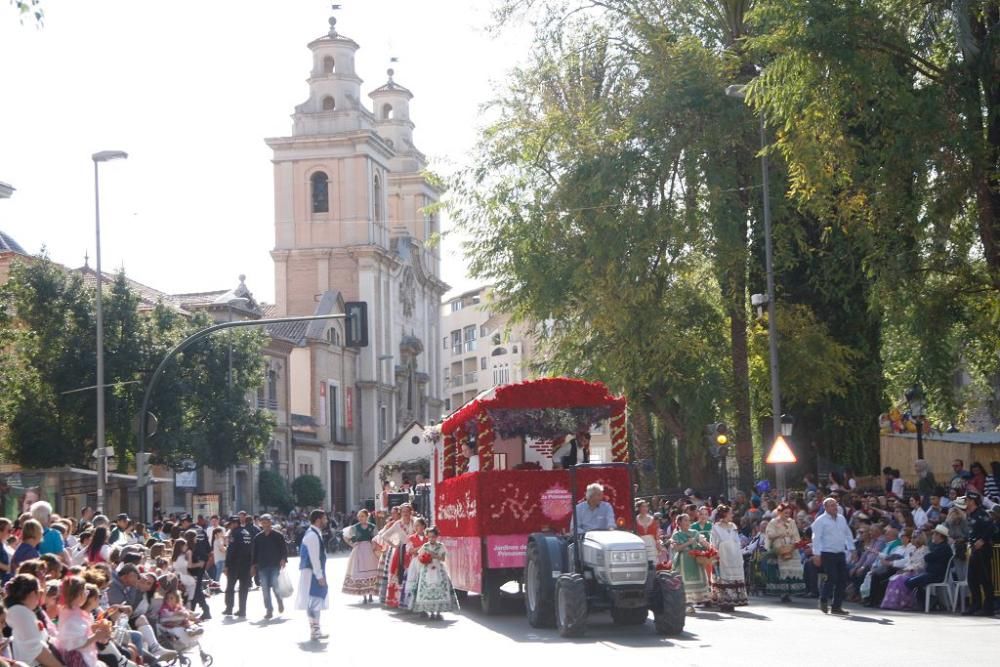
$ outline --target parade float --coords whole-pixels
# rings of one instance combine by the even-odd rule
[[[616,622],[644,623],[650,608],[657,619],[659,575],[650,563],[647,569],[643,542],[634,533],[632,468],[628,463],[625,399],[611,395],[604,384],[566,378],[546,378],[492,388],[447,417],[430,436],[435,442],[435,522],[448,552],[448,566],[456,591],[479,594],[483,610],[489,615],[499,610],[502,588],[513,582],[524,592],[529,619],[536,626],[557,625],[558,586],[565,577],[591,578],[593,585],[576,597],[574,616],[586,618],[587,609],[610,609]],[[600,483],[616,517],[618,531],[593,531],[579,537],[579,548],[571,530],[573,509],[590,483]],[[607,423],[611,436],[610,461],[561,469],[554,455],[567,450],[567,438]],[[618,573],[615,568],[635,569],[636,563],[618,563],[617,550],[627,557],[642,550],[639,572]],[[479,471],[468,472],[468,459],[459,453],[463,445],[469,445],[478,457]]]

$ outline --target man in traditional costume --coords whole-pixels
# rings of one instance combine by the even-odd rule
[[[311,640],[316,641],[326,639],[330,636],[322,632],[320,626],[320,612],[328,607],[328,586],[325,576],[326,554],[323,543],[322,534],[327,525],[327,516],[322,509],[314,509],[309,516],[310,524],[302,539],[299,552],[300,560],[300,579],[296,603],[296,607],[301,610],[306,610],[311,632]]]

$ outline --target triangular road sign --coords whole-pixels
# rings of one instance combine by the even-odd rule
[[[765,460],[766,464],[773,464],[796,463],[797,459],[783,436],[779,435],[774,442]]]

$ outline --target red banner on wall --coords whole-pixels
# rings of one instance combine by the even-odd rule
[[[436,523],[443,536],[476,536],[524,534],[544,530],[567,532],[569,528],[573,502],[568,471],[513,470],[509,471],[488,471],[464,474],[438,483],[436,489]],[[624,518],[628,528],[633,526],[633,510],[628,505],[630,478],[628,468],[582,468],[577,471],[577,502],[581,500],[588,483],[599,482],[604,486],[606,499],[613,507],[616,518]]]

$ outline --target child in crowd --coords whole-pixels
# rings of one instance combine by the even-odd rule
[[[94,621],[92,614],[99,598],[99,591],[95,586],[86,583],[82,577],[70,576],[62,584],[62,605],[58,615],[58,633],[55,640],[56,646],[60,651],[66,664],[70,666],[81,665],[88,667],[98,667],[98,643],[107,643],[111,637],[111,624],[107,621]]]
[[[182,605],[180,595],[176,590],[170,590],[165,596],[159,614],[160,627],[174,638],[175,648],[186,648],[197,644],[196,638],[203,633],[203,628],[196,623],[194,614]]]

